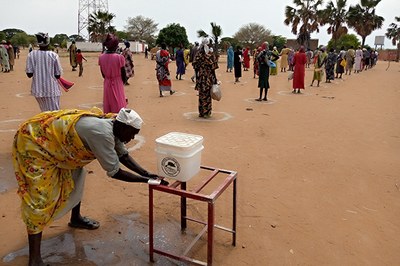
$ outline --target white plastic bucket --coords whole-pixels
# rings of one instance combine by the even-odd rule
[[[184,182],[189,180],[199,172],[201,163],[201,152],[204,147],[202,144],[203,140],[202,136],[176,132],[171,132],[157,139],[156,142],[157,147],[155,150],[157,154],[157,161],[158,175],[175,179]]]

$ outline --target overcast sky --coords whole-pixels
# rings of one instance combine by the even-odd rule
[[[292,0],[204,0],[200,1],[164,0],[139,1],[131,0],[108,0],[109,12],[116,15],[112,23],[119,30],[123,30],[127,24],[127,19],[140,15],[154,20],[160,29],[171,23],[178,23],[185,28],[190,42],[198,40],[196,32],[201,29],[209,33],[211,28],[210,22],[214,22],[222,27],[222,37],[230,37],[238,31],[240,27],[249,23],[257,23],[263,25],[275,35],[281,35],[287,38],[295,38],[289,27],[283,24],[285,6],[289,5],[295,7]],[[60,33],[64,33],[68,35],[77,34],[78,28],[78,14],[79,0],[0,0],[2,4],[2,12],[0,18],[0,29],[15,28],[23,30],[29,34],[40,32],[48,32],[50,36]],[[395,16],[400,16],[400,9],[399,0],[381,0],[376,9],[376,13],[385,19],[382,29],[374,31],[366,40],[367,44],[374,46],[375,36],[383,36],[390,23],[395,22]],[[320,44],[327,44],[330,38],[326,32],[326,27],[322,27],[319,33],[312,33],[311,38],[320,38]],[[385,48],[393,48],[390,40],[385,38]],[[347,0],[348,6],[357,4],[360,0]],[[329,1],[324,1],[324,5]]]

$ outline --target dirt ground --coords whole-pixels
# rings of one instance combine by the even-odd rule
[[[398,63],[379,62],[375,68],[335,80],[332,84],[321,83],[320,87],[309,87],[301,94],[293,94],[285,72],[270,78],[269,102],[256,102],[258,90],[252,71],[244,72],[240,83],[234,84],[233,74],[225,71],[226,59],[222,56],[217,76],[222,81],[223,99],[219,102],[213,102],[213,117],[207,121],[197,118],[197,97],[190,76],[194,73],[190,65],[183,80],[173,80],[174,95],[160,98],[154,70],[155,62],[139,54],[134,56],[135,74],[126,90],[130,106],[144,118],[145,123],[137,140],[130,144],[131,154],[148,170],[157,172],[155,139],[171,131],[203,135],[202,165],[238,171],[237,242],[235,247],[231,246],[231,234],[215,229],[214,265],[400,265],[400,162],[400,67]],[[82,204],[82,213],[101,222],[101,228],[93,231],[78,230],[67,227],[69,214],[45,229],[42,250],[44,261],[52,265],[149,265],[148,220],[148,188],[146,184],[129,184],[108,178],[95,160],[87,166],[88,172]],[[20,122],[40,112],[35,99],[29,94],[31,80],[24,75],[26,51],[22,51],[12,73],[0,73],[0,193],[0,265],[27,265],[27,239],[25,227],[20,217],[20,200],[16,193],[16,184],[10,160],[11,144],[15,130]],[[156,246],[178,254],[183,251],[201,229],[197,224],[190,222],[186,234],[180,232],[179,197],[158,192],[156,196],[156,215],[155,240]],[[75,86],[61,97],[61,107],[85,109],[102,104],[102,80],[97,63],[98,53],[84,53],[88,60],[84,65],[84,76],[79,78],[77,72],[72,72],[65,52],[60,52],[65,78],[75,82]],[[230,187],[216,202],[216,222],[226,227],[231,225],[232,204]],[[206,219],[207,209],[204,203],[189,201],[189,213],[199,219]],[[187,255],[206,261],[205,236]],[[154,265],[182,265],[156,254]],[[189,188],[204,176],[202,172],[187,183]],[[310,85],[312,72],[309,68],[306,72],[306,84]],[[171,68],[175,73],[176,67],[173,61]]]

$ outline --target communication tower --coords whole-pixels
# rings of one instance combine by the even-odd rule
[[[108,0],[79,0],[78,19],[78,35],[82,37],[87,40],[89,40],[89,33],[87,29],[90,15],[97,11],[108,12]]]

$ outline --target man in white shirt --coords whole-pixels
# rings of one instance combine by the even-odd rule
[[[29,78],[32,78],[31,93],[36,99],[42,112],[48,111],[60,110],[60,98],[61,92],[58,80],[62,73],[62,69],[58,54],[48,50],[50,39],[47,33],[38,33],[36,35],[38,42],[39,50],[34,50],[28,54],[26,66],[26,73]]]

